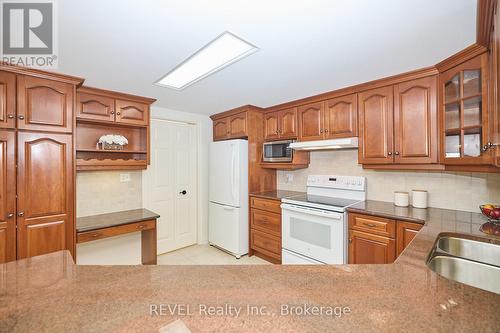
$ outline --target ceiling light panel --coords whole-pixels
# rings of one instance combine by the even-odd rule
[[[241,59],[259,50],[256,46],[229,32],[225,32],[195,53],[155,83],[155,84],[179,90],[183,89]]]

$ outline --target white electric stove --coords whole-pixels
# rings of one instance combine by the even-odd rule
[[[348,242],[348,233],[347,208],[366,199],[366,177],[320,175],[309,175],[307,182],[307,194],[300,196],[296,196],[282,200],[282,264],[342,264],[347,263]]]

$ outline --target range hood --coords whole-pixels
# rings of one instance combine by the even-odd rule
[[[294,142],[289,145],[289,147],[295,150],[324,150],[345,149],[349,149],[358,148],[358,137],[350,137],[352,138],[347,138],[324,140],[312,141]]]

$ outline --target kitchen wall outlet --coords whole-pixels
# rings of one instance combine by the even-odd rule
[[[120,182],[130,182],[131,178],[130,173],[121,173],[120,176]]]
[[[293,174],[289,173],[286,173],[285,176],[285,182],[288,183],[293,183],[293,178],[294,180]]]

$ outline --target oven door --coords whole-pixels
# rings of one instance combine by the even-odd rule
[[[342,264],[347,263],[347,228],[343,213],[334,212],[288,204],[282,204],[282,248],[328,264]]]

